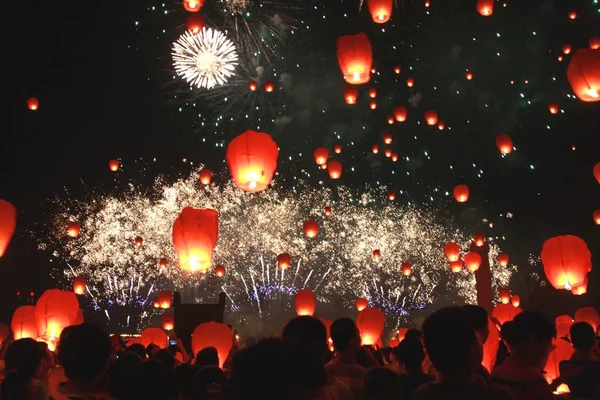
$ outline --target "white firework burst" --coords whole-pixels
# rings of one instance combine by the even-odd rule
[[[225,84],[231,76],[235,75],[235,69],[238,63],[238,56],[235,45],[220,31],[209,28],[204,28],[199,32],[195,34],[190,31],[185,32],[174,44],[172,53],[175,69],[178,75],[182,77],[191,85],[200,88],[211,89],[216,86]]]

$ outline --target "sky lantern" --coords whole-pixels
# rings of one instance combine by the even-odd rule
[[[593,174],[599,184],[600,184],[600,162],[599,162],[594,166],[593,173]]]
[[[315,161],[318,165],[322,165],[326,164],[329,156],[329,149],[324,147],[319,147],[315,149],[313,154],[314,156]]]
[[[413,87],[415,83],[415,79],[413,78],[408,78],[406,82],[407,86],[407,87],[411,87],[411,88]]]
[[[545,372],[544,376],[546,380],[550,385],[554,380],[560,376],[559,365],[561,361],[569,360],[572,355],[574,350],[571,344],[567,341],[563,339],[557,339],[553,344],[557,347],[551,351],[549,355],[545,366],[543,370]]]
[[[338,179],[341,177],[342,173],[342,164],[338,161],[332,161],[327,164],[327,168],[329,175],[331,179]]]
[[[494,10],[494,4],[495,0],[478,0],[477,5],[477,9],[478,13],[482,15],[487,17],[492,15]]]
[[[470,272],[475,272],[480,268],[482,260],[481,256],[476,252],[468,252],[464,257],[464,261],[467,268]]]
[[[589,48],[593,50],[596,50],[600,49],[600,37],[593,37],[589,39]]]
[[[391,16],[392,11],[393,1],[391,0],[368,0],[368,8],[374,23],[382,24],[388,22]]]
[[[385,132],[383,135],[383,140],[385,144],[391,144],[393,140],[392,134],[389,132]]]
[[[231,328],[224,324],[211,321],[198,325],[192,333],[192,346],[193,354],[197,354],[201,350],[208,347],[213,347],[217,350],[219,361],[219,367],[222,368],[229,355],[231,348],[232,348],[234,336]]]
[[[591,254],[584,240],[576,236],[570,235],[565,236],[559,236],[548,239],[544,244],[541,253],[541,260],[544,267],[544,271],[549,282],[554,288],[570,290],[574,287],[581,285],[585,281],[587,273],[592,269]]]
[[[449,242],[444,245],[444,252],[447,259],[451,262],[458,261],[460,258],[460,248],[456,243],[452,242]]]
[[[338,143],[333,146],[334,153],[339,154],[342,152],[342,145]]]
[[[573,321],[572,321],[568,323],[556,323],[555,327],[557,331],[557,338],[562,338],[564,337],[569,338],[570,336],[570,329],[573,324]]]
[[[374,345],[379,340],[385,325],[385,314],[379,309],[372,307],[367,307],[358,314],[356,324],[361,336],[362,345]]]
[[[203,168],[200,172],[199,177],[200,182],[205,185],[211,184],[210,183],[212,179],[212,172],[211,170],[207,168]]]
[[[401,68],[400,66],[396,66],[394,67],[394,71],[396,74],[400,74],[401,72]]]
[[[587,293],[588,283],[588,278],[586,275],[586,277],[582,283],[573,287],[572,286],[571,293],[574,295],[582,295]]]
[[[266,189],[271,181],[277,167],[277,162],[279,151],[277,145],[270,135],[266,133],[249,130],[230,141],[227,149],[226,158],[231,174],[237,187],[248,192],[259,192]]]
[[[32,97],[27,100],[27,104],[28,108],[32,111],[34,111],[38,110],[39,106],[39,102],[37,98],[33,97]]]
[[[118,171],[120,164],[118,160],[114,160],[114,159],[109,161],[109,167],[110,171],[114,172]]]
[[[373,144],[375,145],[372,145],[372,150],[373,154],[377,154],[379,150],[379,146],[377,144]]]
[[[168,262],[166,258],[161,258],[159,261],[159,268],[162,269],[166,269],[168,265]]]
[[[550,103],[548,106],[549,110],[551,114],[558,114],[560,106],[556,103]]]
[[[304,220],[303,227],[305,235],[309,238],[313,238],[317,236],[318,234],[319,228],[318,224],[315,220],[309,219],[305,221]]]
[[[581,100],[587,102],[596,102],[600,101],[600,51],[589,49],[577,49],[571,59],[567,71],[567,78],[576,96]]]
[[[398,338],[394,337],[390,339],[389,343],[389,347],[393,348],[398,346],[399,344]]]
[[[376,98],[377,96],[377,90],[374,88],[370,88],[368,91],[368,96],[371,98]]]
[[[492,311],[492,317],[496,318],[501,325],[508,321],[512,321],[516,315],[520,314],[523,310],[510,304],[497,304]]]
[[[290,267],[291,262],[291,258],[290,254],[286,253],[282,253],[277,256],[278,267],[283,270],[284,270]]]
[[[465,78],[468,80],[472,80],[473,78],[473,72],[469,71],[468,70],[465,74]]]
[[[392,153],[391,158],[393,162],[396,162],[397,161],[399,157],[397,153]]]
[[[215,268],[215,275],[218,277],[223,277],[225,274],[225,267],[222,265],[217,265]]]
[[[73,284],[73,292],[78,295],[83,295],[85,291],[86,285],[86,281],[84,277],[82,276],[78,276],[74,279]]]
[[[9,202],[0,198],[0,257],[3,256],[11,240],[13,235],[16,228],[17,211],[15,207]]]
[[[394,116],[391,115],[387,117],[387,120],[389,125],[393,125],[395,121],[395,120]]]
[[[171,308],[172,304],[173,295],[172,291],[168,290],[163,290],[157,293],[157,299],[160,308],[165,309]]]
[[[404,276],[410,276],[412,272],[412,265],[408,262],[403,262],[401,266],[401,271]]]
[[[461,184],[454,187],[453,191],[453,195],[456,201],[460,203],[463,203],[468,201],[470,193],[469,187],[467,185]]]
[[[186,25],[188,30],[195,34],[199,33],[204,27],[206,25],[206,21],[204,17],[204,16],[199,13],[193,13],[188,16]]]
[[[75,238],[79,236],[81,228],[80,224],[81,223],[72,221],[68,223],[67,228],[67,235],[70,237]]]
[[[270,93],[272,93],[275,89],[275,83],[271,80],[267,80],[264,85],[264,88],[265,92]]]
[[[377,107],[377,102],[374,100],[373,100],[369,102],[369,105],[370,109],[375,110]]]
[[[151,344],[157,345],[160,349],[165,349],[168,344],[168,337],[166,333],[162,328],[151,327],[144,330],[141,335],[140,342],[145,348]]]
[[[18,340],[24,338],[29,338],[38,339],[38,331],[35,314],[35,307],[30,305],[25,306],[21,306],[14,310],[11,322],[11,331],[12,331],[14,340]]]
[[[328,206],[324,208],[324,213],[327,217],[328,216],[332,215],[332,208]]]
[[[510,302],[511,295],[510,290],[509,288],[499,288],[498,290],[498,294],[502,304],[509,304]]]
[[[390,158],[392,155],[392,149],[390,148],[386,148],[384,152],[385,156],[388,158]]]
[[[258,86],[257,82],[253,80],[252,79],[249,83],[249,90],[252,91],[256,91]]]
[[[142,246],[143,242],[143,238],[141,236],[137,236],[134,240],[135,245],[139,247],[140,246]]]
[[[497,260],[500,266],[505,267],[507,267],[509,263],[510,259],[509,255],[504,253],[502,253],[498,255]]]
[[[520,296],[518,295],[512,295],[511,299],[510,300],[511,304],[515,307],[519,307],[520,305]]]
[[[572,50],[572,49],[571,45],[567,44],[562,47],[563,54],[564,53],[566,55],[570,54]]]
[[[184,9],[189,12],[197,12],[201,9],[203,5],[205,0],[183,0]]]
[[[445,125],[444,121],[439,121],[438,125],[438,129],[440,130],[444,130],[445,129]]]
[[[555,325],[558,325],[563,323],[567,323],[571,325],[572,325],[574,321],[573,320],[569,315],[560,315],[555,318]]]
[[[496,145],[502,154],[505,155],[511,153],[513,149],[513,142],[511,138],[508,134],[504,133],[505,134],[497,135],[495,141],[496,141]]]
[[[379,262],[381,258],[381,253],[379,249],[377,249],[373,251],[372,256],[373,254],[373,259],[375,262]]]
[[[218,238],[218,215],[217,211],[210,209],[196,209],[192,207],[185,207],[173,224],[173,243],[178,256],[180,268],[184,271],[197,271],[206,272],[212,264],[212,258],[213,250]]]
[[[593,212],[593,219],[596,225],[600,225],[600,209],[598,209]]]
[[[403,106],[395,106],[393,109],[393,113],[395,118],[397,122],[402,122],[406,121],[407,117],[408,110],[407,107]]]
[[[586,322],[591,325],[594,329],[595,332],[599,325],[600,327],[600,316],[594,307],[581,307],[576,311],[574,316],[575,322]]]
[[[343,95],[346,103],[350,105],[352,105],[356,104],[358,96],[358,91],[355,86],[349,84],[344,87],[343,91]]]
[[[296,312],[298,316],[313,316],[315,311],[316,305],[316,298],[312,290],[307,289],[303,289],[298,291],[295,297],[295,304]]]
[[[357,311],[360,312],[367,308],[368,306],[368,300],[365,298],[360,297],[362,298],[357,298],[355,301],[355,306]]]
[[[458,260],[449,262],[451,271],[455,273],[462,272],[463,260],[459,259]]]
[[[485,236],[484,234],[480,232],[476,232],[474,235],[474,239],[473,241],[477,247],[482,247],[485,243]]]
[[[392,191],[389,191],[387,195],[387,196],[390,201],[394,201],[396,198],[396,193]]]
[[[574,20],[577,18],[577,14],[576,11],[573,10],[568,13],[568,15],[569,19]]]
[[[438,116],[436,111],[432,110],[427,110],[424,115],[426,121],[428,125],[432,126],[437,124],[438,120]]]
[[[164,330],[169,331],[174,329],[174,317],[173,313],[169,312],[165,312],[160,316],[162,327]]]
[[[341,36],[337,38],[337,53],[338,63],[345,81],[351,84],[363,84],[369,82],[370,78],[370,72],[373,60],[371,43],[365,33],[360,33],[355,35]]]
[[[79,310],[79,302],[74,292],[55,289],[49,289],[44,292],[35,305],[35,317],[39,336],[51,340],[58,338],[64,328],[74,324],[77,318]]]

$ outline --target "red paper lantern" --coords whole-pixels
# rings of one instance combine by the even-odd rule
[[[510,290],[509,288],[499,288],[498,290],[498,294],[502,304],[509,304],[510,302],[511,295]]]
[[[506,134],[502,134],[498,136],[496,136],[496,145],[502,154],[506,155],[507,154],[511,153],[513,149],[513,142],[510,136]]]
[[[576,236],[570,235],[565,236],[559,236],[548,239],[544,244],[541,254],[541,260],[544,267],[544,271],[549,282],[555,289],[564,289],[569,290],[580,285],[585,281],[587,274],[592,269],[591,254],[584,240]]]
[[[359,314],[357,318],[356,324],[360,334],[362,343],[364,345],[374,345],[379,340],[385,325],[385,315],[380,309],[369,307],[362,310]]]
[[[325,207],[324,209],[324,213],[326,216],[330,216],[332,213],[332,208],[330,207]]]
[[[326,164],[329,156],[329,151],[327,148],[323,147],[319,147],[314,150],[314,157],[315,161],[318,165],[322,165]]]
[[[373,254],[373,259],[375,262],[379,262],[381,258],[381,254],[380,250],[377,249],[373,251],[372,256]]]
[[[415,82],[414,78],[408,78],[406,82],[407,86],[412,88],[414,86]]]
[[[341,177],[342,173],[342,164],[338,161],[332,161],[327,164],[327,168],[329,175],[331,179],[338,179]]]
[[[455,243],[453,242],[449,242],[444,245],[444,251],[445,255],[449,262],[454,262],[459,260],[460,258],[460,247]]]
[[[340,144],[335,144],[333,147],[334,153],[339,154],[342,152],[342,145]]]
[[[204,17],[199,13],[193,13],[188,16],[187,21],[187,29],[192,32],[192,33],[197,34],[203,29],[206,24],[206,21]]]
[[[396,74],[400,74],[401,72],[401,68],[400,66],[396,66],[394,67],[394,71]]]
[[[510,304],[497,304],[492,311],[492,317],[498,320],[499,324],[501,325],[508,321],[512,321],[516,315],[520,314],[523,310]]]
[[[369,11],[374,22],[380,24],[388,22],[391,16],[393,3],[392,0],[368,0]]]
[[[143,242],[143,238],[139,236],[134,239],[134,241],[135,245],[139,247],[140,246],[142,246]]]
[[[17,340],[25,338],[29,338],[38,339],[38,331],[35,313],[35,307],[29,305],[27,306],[20,306],[14,311],[11,322],[11,328],[14,340]]]
[[[120,164],[118,160],[110,160],[109,163],[109,167],[110,171],[114,172],[118,171]]]
[[[211,184],[210,183],[212,179],[212,172],[211,170],[207,168],[203,168],[200,172],[199,177],[201,183],[205,185]]]
[[[67,226],[67,235],[70,237],[75,238],[79,236],[81,227],[79,222],[69,222]]]
[[[485,243],[485,236],[484,234],[480,232],[476,232],[474,235],[474,244],[478,247],[482,247]]]
[[[592,326],[595,332],[597,329],[600,325],[600,316],[594,307],[580,307],[575,313],[575,322],[586,322]]]
[[[379,148],[377,144],[373,144],[375,145],[372,145],[372,152],[375,154],[377,154],[379,150]]]
[[[520,305],[520,296],[516,295],[513,295],[510,300],[512,305],[515,307],[519,307]]]
[[[338,62],[345,81],[351,84],[363,84],[369,82],[370,78],[370,72],[372,65],[372,47],[367,35],[363,33],[360,33],[355,35],[341,36],[337,39],[337,52]]]
[[[399,328],[397,335],[399,342],[401,342],[405,339],[406,333],[407,333],[409,329],[407,328]]]
[[[494,4],[495,0],[478,0],[477,5],[477,12],[483,16],[490,16],[493,14],[494,8]]]
[[[377,96],[377,90],[374,88],[370,88],[368,91],[368,96],[371,98],[376,98]]]
[[[272,93],[275,89],[275,84],[273,81],[269,80],[265,82],[264,88],[265,92],[270,93]]]
[[[452,272],[457,273],[462,271],[463,262],[461,259],[457,259],[459,260],[449,262],[450,266]]]
[[[454,198],[455,198],[457,202],[462,203],[467,202],[469,198],[470,192],[469,188],[467,185],[462,184],[455,186],[455,187],[453,191]]]
[[[166,312],[161,315],[161,320],[162,328],[167,331],[173,330],[174,328],[174,318],[173,313],[169,312]]]
[[[588,278],[586,275],[586,277],[582,283],[573,287],[572,286],[571,293],[574,295],[582,295],[587,293],[588,283]]]
[[[394,348],[398,346],[399,344],[398,338],[394,337],[389,341],[389,347]]]
[[[559,111],[559,105],[556,103],[550,103],[548,107],[551,114],[557,114]]]
[[[402,122],[406,121],[407,117],[408,110],[407,107],[403,106],[395,106],[393,109],[393,113],[395,118],[398,122]]]
[[[27,104],[28,108],[32,111],[34,111],[38,110],[39,106],[39,100],[34,97],[32,97],[27,100]]]
[[[165,331],[161,328],[152,327],[150,328],[146,328],[142,333],[139,341],[146,349],[151,343],[157,346],[161,349],[165,349],[168,344],[168,337]]]
[[[305,221],[304,220],[303,227],[305,235],[309,238],[313,238],[317,236],[318,234],[319,228],[318,223],[314,220],[310,219]]]
[[[392,134],[389,132],[385,132],[383,135],[383,140],[385,144],[391,144],[393,140]]]
[[[469,71],[467,71],[465,75],[466,79],[468,80],[472,80],[473,78],[473,73]]]
[[[168,265],[168,262],[166,258],[161,258],[159,261],[159,267],[162,269],[166,269]]]
[[[389,125],[393,125],[395,120],[393,116],[392,117],[391,115],[387,117],[387,121]]]
[[[500,342],[500,333],[491,318],[488,318],[488,329],[489,333],[488,337],[486,341],[483,345],[483,356],[482,365],[490,371],[493,370],[496,360],[497,352]]]
[[[577,15],[576,11],[572,10],[574,11],[570,11],[568,15],[569,19],[574,20],[577,18]]]
[[[396,197],[396,196],[395,192],[390,191],[387,196],[390,201],[394,201]]]
[[[408,262],[403,262],[401,266],[401,271],[404,276],[410,276],[412,272],[412,265]]]
[[[572,49],[571,45],[567,44],[562,47],[563,54],[564,53],[566,55],[570,54],[572,50]]]
[[[596,225],[600,225],[600,209],[593,211],[593,219]]]
[[[392,154],[391,158],[393,162],[396,162],[398,159],[398,154],[396,153],[392,153]]]
[[[219,361],[219,367],[222,368],[229,355],[231,348],[232,348],[234,336],[232,330],[225,324],[210,321],[212,322],[202,323],[196,327],[192,334],[192,346],[193,354],[197,354],[201,350],[208,347],[213,347],[217,350]]]
[[[432,126],[437,124],[438,120],[438,116],[436,111],[432,110],[429,110],[425,112],[424,116],[426,121],[428,125]]]
[[[599,184],[600,184],[600,162],[599,162],[594,166],[593,170],[593,174]]]
[[[269,134],[265,133],[249,130],[235,138],[229,143],[226,154],[226,159],[232,176],[237,187],[248,192],[259,192],[266,189],[271,181],[277,167],[277,160],[279,151],[277,145],[273,140]]]
[[[553,344],[557,347],[551,351],[548,357],[544,370],[545,373],[544,376],[549,385],[550,383],[560,376],[559,365],[561,361],[569,360],[572,355],[574,350],[571,344],[567,341],[563,339],[557,339]]]
[[[215,210],[209,209],[196,209],[192,207],[185,207],[173,224],[173,243],[178,256],[180,268],[185,271],[199,271],[206,272],[212,264],[212,256],[214,247],[217,241],[218,233],[218,214]]]
[[[189,12],[197,12],[201,9],[203,5],[205,0],[183,0],[184,9]]]
[[[587,102],[595,102],[600,101],[600,51],[589,49],[578,49],[571,58],[567,71],[567,78],[576,96],[581,100]]]
[[[9,202],[0,198],[0,257],[3,256],[11,240],[15,230],[16,226],[17,211],[15,207]]]
[[[157,293],[157,300],[159,307],[159,308],[166,309],[171,308],[172,304],[173,295],[172,291],[168,290],[164,290]]]
[[[470,272],[475,272],[480,268],[482,260],[481,256],[476,252],[468,252],[464,257],[464,261],[467,268]]]
[[[75,323],[79,310],[79,303],[75,293],[68,291],[63,291],[56,289],[51,289],[45,291],[38,300],[35,306],[35,317],[39,336],[51,340],[59,338],[63,329]]]
[[[375,110],[377,107],[377,102],[374,100],[369,102],[369,106],[371,110]]]
[[[498,255],[497,260],[500,266],[501,265],[503,267],[507,267],[510,259],[508,254],[503,253]]]
[[[215,275],[218,277],[223,277],[225,274],[225,267],[222,265],[217,265],[215,268]]]
[[[86,285],[86,281],[84,277],[83,276],[79,276],[74,279],[73,286],[73,292],[78,295],[83,295],[85,291]]]
[[[256,90],[258,86],[257,82],[253,80],[252,79],[249,83],[249,87],[250,91],[256,91]]]
[[[358,90],[352,85],[349,84],[344,87],[343,92],[344,98],[346,103],[350,105],[352,105],[356,104],[358,96]]]
[[[313,291],[307,289],[303,289],[298,291],[295,297],[295,304],[296,312],[298,316],[313,316],[315,311],[316,305],[316,298]]]
[[[384,153],[387,158],[390,158],[392,155],[392,150],[390,148],[386,148]]]
[[[444,121],[439,121],[438,125],[438,129],[440,130],[444,130],[445,129],[445,125]]]
[[[589,39],[589,48],[593,50],[596,50],[600,49],[600,37],[593,37]]]
[[[367,308],[368,306],[368,300],[365,298],[357,298],[355,301],[355,306],[357,311],[360,312]]]
[[[291,263],[291,258],[290,254],[286,253],[282,253],[277,256],[278,266],[278,267],[283,270],[288,269]]]

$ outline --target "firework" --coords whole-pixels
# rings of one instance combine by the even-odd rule
[[[172,55],[176,72],[191,85],[200,88],[211,89],[216,86],[225,84],[230,77],[234,75],[238,60],[235,45],[224,34],[217,30],[204,28],[198,34],[187,31],[174,43]]]

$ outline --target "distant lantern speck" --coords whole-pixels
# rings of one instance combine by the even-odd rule
[[[469,198],[470,192],[469,187],[466,185],[463,184],[455,186],[455,187],[453,191],[454,198],[455,198],[457,202],[462,203],[467,202]]]

